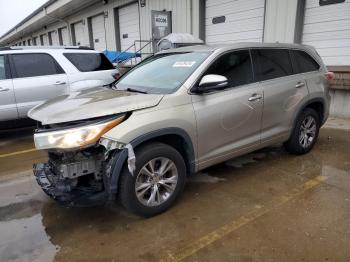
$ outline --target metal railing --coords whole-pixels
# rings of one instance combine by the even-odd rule
[[[124,54],[129,52],[133,49],[135,56],[133,56],[129,58],[122,61],[118,62],[117,67],[129,66],[131,67],[142,61],[145,57],[144,56],[152,55],[154,54],[152,45],[153,41],[151,40],[135,40],[133,44],[119,54],[117,55],[116,59]],[[142,52],[146,47],[150,47],[151,52]],[[137,43],[139,43],[140,48],[138,50],[137,47]],[[140,54],[140,57],[137,57],[137,54]],[[131,63],[128,66],[127,63]]]

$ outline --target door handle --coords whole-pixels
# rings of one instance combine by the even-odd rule
[[[252,102],[258,100],[262,99],[262,95],[260,94],[253,94],[252,96],[248,98],[248,101]]]
[[[62,81],[58,81],[54,84],[57,85],[63,85],[67,83]]]
[[[295,86],[296,88],[300,88],[306,85],[305,84],[304,82],[298,82]]]
[[[0,92],[10,91],[9,90],[9,88],[6,88],[0,87]]]

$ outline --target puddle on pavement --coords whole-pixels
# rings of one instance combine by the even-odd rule
[[[331,130],[322,130],[320,140],[312,153],[304,156],[291,156],[278,147],[274,147],[266,149],[234,159],[207,169],[195,175],[189,179],[189,189],[173,208],[166,213],[150,219],[142,219],[129,214],[118,206],[98,207],[79,209],[69,209],[61,207],[49,199],[30,195],[25,191],[12,193],[14,197],[19,196],[27,197],[21,202],[15,201],[0,207],[0,261],[51,261],[55,258],[60,261],[84,260],[88,259],[110,261],[117,257],[121,260],[132,260],[150,261],[159,259],[158,252],[166,252],[166,245],[176,248],[187,238],[191,239],[197,231],[207,227],[206,220],[211,209],[219,215],[225,214],[224,210],[220,212],[221,202],[212,203],[210,193],[232,203],[232,196],[237,197],[237,191],[248,172],[250,181],[259,181],[251,184],[250,190],[255,190],[258,194],[260,181],[268,178],[269,173],[258,172],[257,170],[272,170],[271,172],[287,171],[290,176],[300,175],[306,178],[312,178],[319,175],[323,175],[329,177],[326,183],[349,190],[350,186],[350,132],[346,132]],[[257,208],[263,206],[253,199],[253,205],[249,207],[250,201],[241,205],[245,208]],[[241,201],[247,196],[247,192],[241,191]],[[204,205],[203,209],[194,210],[198,205]],[[240,180],[235,180],[235,173],[239,173]],[[220,223],[229,217],[220,217]],[[0,199],[4,192],[0,190]],[[281,174],[281,180],[286,178]],[[183,214],[189,216],[184,219]],[[210,221],[214,225],[218,222]],[[200,198],[197,193],[200,192]]]

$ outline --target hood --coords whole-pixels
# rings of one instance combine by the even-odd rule
[[[32,108],[28,113],[29,117],[42,123],[43,125],[61,123],[111,115],[156,106],[162,99],[163,95],[151,94],[140,94],[140,93],[109,89],[109,88],[100,87],[86,90],[79,92],[75,92],[49,100]]]

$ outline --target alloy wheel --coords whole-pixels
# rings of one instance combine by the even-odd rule
[[[178,171],[173,161],[165,157],[157,157],[147,162],[140,170],[136,178],[135,187],[135,191],[137,198],[143,205],[148,206],[156,206],[160,205],[169,199],[173,194],[176,188],[178,180]]]
[[[316,134],[317,126],[316,121],[314,117],[309,115],[304,120],[301,125],[299,137],[299,141],[300,145],[304,148],[308,148],[311,145],[315,138]]]

